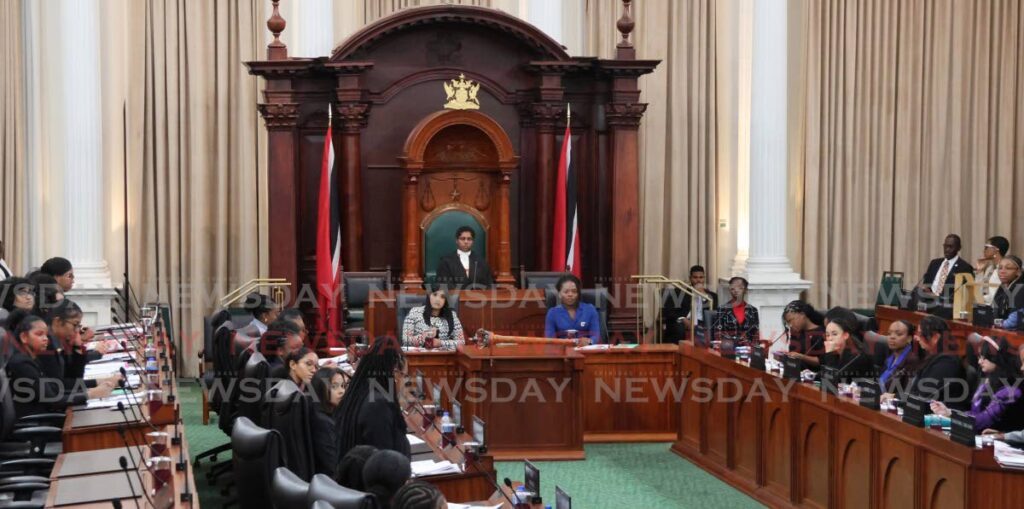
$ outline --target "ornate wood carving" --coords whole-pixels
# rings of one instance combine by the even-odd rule
[[[289,129],[295,127],[298,117],[298,104],[292,103],[266,103],[258,105],[258,110],[265,121],[268,129]]]
[[[286,27],[286,21],[280,14],[279,9],[279,5],[280,0],[272,0],[272,13],[267,22],[267,27],[272,32],[274,39],[268,44],[267,51],[268,60],[282,60],[287,59],[287,47],[280,39],[280,35]]]
[[[337,104],[335,107],[335,115],[338,120],[338,124],[342,127],[342,131],[346,133],[357,133],[367,125],[369,111],[371,107],[369,103],[349,102]]]
[[[644,103],[608,103],[606,106],[606,118],[608,125],[613,127],[638,128],[641,119],[648,105]]]

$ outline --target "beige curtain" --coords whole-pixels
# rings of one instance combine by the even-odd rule
[[[802,274],[815,282],[810,299],[821,305],[872,306],[882,270],[905,271],[909,286],[918,281],[929,259],[941,255],[941,242],[946,233],[955,232],[963,236],[965,259],[978,257],[985,237],[1000,234],[1010,238],[1016,252],[1024,242],[1024,204],[1014,198],[1024,196],[1021,149],[1024,139],[1024,79],[1021,75],[1024,52],[1024,12],[1018,0],[959,1],[955,0],[854,1],[808,0],[805,13],[807,88],[801,165],[806,185],[802,220],[804,234]]]
[[[263,1],[201,2],[182,0],[149,0],[129,4],[131,51],[129,77],[129,157],[132,181],[128,184],[140,197],[131,204],[129,231],[131,277],[146,299],[166,301],[174,308],[177,332],[183,336],[184,374],[195,375],[196,353],[202,346],[202,317],[217,306],[217,299],[260,273],[259,237],[266,215],[260,208],[258,177],[265,169],[266,146],[262,123],[256,110],[261,84],[248,74],[242,62],[264,57],[263,35],[267,15]]]
[[[638,59],[658,59],[662,61],[654,73],[640,78],[641,101],[649,104],[640,127],[640,158],[642,222],[640,272],[686,279],[690,265],[703,264],[711,277],[717,273],[715,224],[716,198],[716,131],[715,32],[716,0],[651,0],[634,3],[633,16],[636,23],[633,39]],[[608,58],[614,58],[616,44],[622,39],[615,25],[623,11],[619,1],[589,0],[586,5],[587,32],[585,54]],[[655,301],[649,293],[646,297],[645,320],[649,325],[655,317]]]
[[[0,241],[5,242],[5,259],[15,273],[22,273],[26,268],[21,254],[25,252],[25,204],[27,178],[26,171],[27,129],[25,111],[25,65],[23,47],[23,5],[21,0],[1,0],[0,9],[4,14],[0,19],[0,29],[4,35],[0,40],[0,67],[3,71],[0,80],[0,162],[2,169],[0,176]]]

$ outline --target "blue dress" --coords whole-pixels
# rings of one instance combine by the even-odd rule
[[[552,337],[565,338],[567,330],[577,330],[577,337],[589,337],[593,343],[600,343],[602,340],[600,318],[599,314],[594,305],[584,302],[580,302],[576,311],[575,319],[571,318],[567,309],[560,304],[548,310],[545,321],[545,337]]]

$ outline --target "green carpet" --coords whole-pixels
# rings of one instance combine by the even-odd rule
[[[541,484],[545,505],[554,505],[554,487],[559,485],[572,496],[574,507],[583,509],[604,508],[728,508],[761,507],[757,502],[685,460],[670,452],[668,443],[647,444],[593,444],[585,446],[587,457],[586,461],[534,462],[541,469]],[[192,380],[182,380],[180,398],[191,453],[196,454],[229,441],[216,425],[216,417],[212,416],[210,425],[204,427],[201,422],[201,403],[199,386]],[[225,483],[212,487],[205,481],[210,462],[207,458],[196,472],[200,503],[204,507],[220,507],[225,499],[218,491]],[[522,462],[498,462],[498,479],[523,480]],[[218,455],[218,460],[226,459],[230,453]]]

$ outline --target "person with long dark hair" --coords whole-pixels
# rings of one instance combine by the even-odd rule
[[[284,360],[285,365],[288,370],[288,378],[304,391],[308,391],[314,375],[318,369],[318,357],[316,353],[307,347],[303,346],[288,353]]]
[[[400,396],[404,390],[406,362],[398,339],[388,336],[377,337],[367,352],[358,362],[355,373],[341,401],[339,412],[341,421],[337,431],[341,436],[340,454],[343,456],[356,445],[371,445],[377,448],[398,451],[406,456],[410,456],[410,445],[406,436],[407,428],[399,403]]]
[[[973,396],[968,414],[975,418],[975,430],[978,434],[987,429],[994,429],[1000,431],[1009,431],[1021,428],[1024,424],[1024,407],[1022,407],[1022,392],[1018,385],[1019,376],[1018,359],[1010,350],[1010,345],[1004,338],[995,339],[985,336],[978,356],[978,369],[985,376]],[[949,408],[940,401],[933,401],[930,406],[933,413],[947,417],[951,415]]]
[[[787,328],[789,336],[789,343],[788,356],[802,360],[803,368],[816,370],[820,364],[820,357],[825,354],[824,340],[825,336],[824,325],[824,317],[809,303],[799,300],[794,300],[785,307],[782,314],[784,324]]]
[[[20,310],[12,313],[8,318],[8,326],[16,339],[17,346],[6,365],[6,370],[13,389],[15,412],[19,418],[28,415],[51,412],[62,412],[70,405],[85,403],[87,399],[108,396],[120,380],[119,375],[103,381],[95,387],[86,389],[84,384],[67,385],[64,380],[47,376],[39,363],[39,358],[45,354],[49,344],[48,327],[42,318]]]
[[[339,452],[341,445],[341,438],[337,431],[339,420],[338,410],[345,391],[347,376],[339,369],[335,367],[324,367],[317,370],[310,383],[310,393],[314,398],[314,414],[312,420],[312,437],[316,472],[333,476],[340,460]]]
[[[402,336],[404,345],[415,347],[437,347],[448,350],[454,350],[457,346],[465,343],[464,331],[461,322],[456,314],[449,305],[449,295],[444,287],[436,286],[428,289],[427,305],[413,307],[404,320]]]
[[[88,350],[82,335],[83,312],[75,302],[66,299],[58,302],[50,311],[49,323],[51,340],[47,353],[39,357],[39,362],[47,376],[76,381],[84,378],[86,364],[101,358],[108,348],[105,342],[98,342],[95,350]],[[103,381],[85,380],[86,386],[90,388]],[[112,377],[114,383],[119,377]]]
[[[951,331],[946,321],[936,316],[930,315],[923,318],[918,326],[914,339],[926,355],[918,372],[911,380],[905,393],[929,400],[937,400],[950,407],[957,409],[965,409],[967,402],[967,390],[964,369],[955,349],[946,343],[951,341]]]
[[[2,308],[11,313],[19,309],[31,314],[34,309],[36,301],[36,287],[29,279],[20,277],[11,277],[0,283],[0,297],[2,297]]]
[[[820,361],[821,366],[827,366],[839,370],[838,381],[846,383],[863,378],[873,378],[878,376],[870,355],[866,351],[858,320],[853,312],[844,309],[834,310],[829,312],[829,321],[825,329],[825,354],[821,356]]]
[[[358,445],[353,447],[343,456],[338,465],[333,477],[336,482],[341,485],[358,491],[365,492],[365,485],[363,481],[363,470],[367,461],[378,449],[369,445]]]

